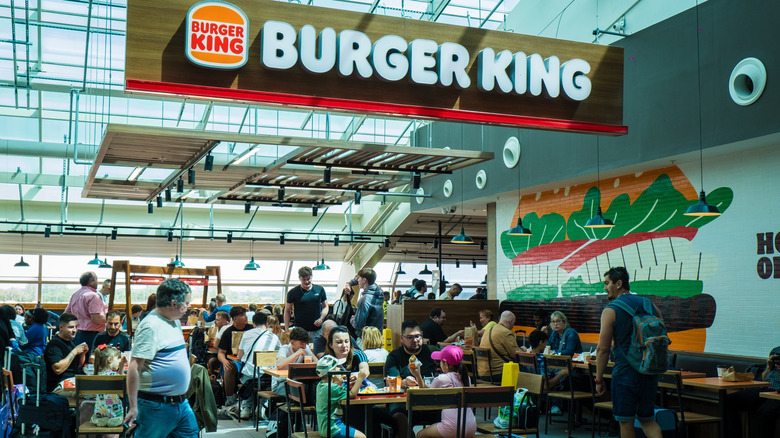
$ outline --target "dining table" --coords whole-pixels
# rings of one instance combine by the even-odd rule
[[[752,380],[748,381],[736,382],[726,381],[719,377],[700,377],[698,378],[691,378],[683,379],[682,384],[686,386],[694,387],[717,392],[719,401],[718,405],[720,420],[719,437],[724,438],[726,435],[726,424],[725,419],[727,414],[726,409],[726,398],[729,391],[751,388],[761,388],[769,386],[769,382],[758,381]]]
[[[272,368],[266,368],[262,369],[263,373],[271,376],[274,377],[285,379],[288,377],[288,369],[286,369],[280,370],[274,367]]]
[[[351,398],[349,401],[350,406],[362,406],[364,409],[364,433],[369,434],[373,427],[373,416],[370,412],[371,407],[377,405],[385,405],[395,403],[406,403],[406,392],[400,393],[383,394],[382,392],[368,395],[362,395],[358,394],[355,398]],[[346,399],[341,402],[342,406],[346,406]]]
[[[763,392],[759,393],[759,397],[774,400],[780,400],[780,392],[776,391],[766,391],[768,392]]]

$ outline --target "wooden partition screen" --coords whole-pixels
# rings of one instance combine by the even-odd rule
[[[111,284],[109,299],[109,311],[113,308],[115,288],[116,284],[117,272],[123,272],[125,276],[125,286],[126,312],[130,313],[131,305],[131,274],[141,274],[165,276],[169,278],[184,276],[189,277],[204,277],[207,281],[210,276],[216,277],[218,294],[222,294],[221,283],[221,270],[219,266],[211,266],[204,268],[206,269],[163,266],[131,265],[129,261],[125,260],[115,260],[112,267]],[[208,283],[205,282],[203,292],[203,304],[206,305],[207,301]],[[127,333],[131,336],[134,329],[133,324],[127,324]]]

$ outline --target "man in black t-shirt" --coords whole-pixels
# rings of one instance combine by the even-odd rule
[[[116,310],[110,310],[106,316],[106,330],[95,337],[92,348],[93,351],[98,346],[103,344],[117,348],[120,352],[131,351],[131,340],[129,336],[126,332],[121,331],[121,313]]]
[[[222,365],[224,386],[226,397],[226,408],[236,403],[236,395],[237,377],[241,365],[240,361],[229,358],[230,355],[236,356],[238,352],[232,349],[232,340],[234,332],[244,332],[253,328],[247,322],[246,309],[241,306],[233,306],[229,314],[233,322],[231,326],[227,328],[220,339],[217,356]]]
[[[43,358],[47,368],[46,373],[47,380],[46,385],[46,391],[53,391],[59,383],[64,380],[75,376],[85,361],[85,357],[88,347],[86,343],[76,345],[73,340],[76,334],[78,320],[75,315],[68,313],[64,313],[60,316],[59,323],[59,331],[49,342],[44,351]]]
[[[463,335],[463,330],[460,330],[448,337],[443,330],[442,327],[446,320],[446,314],[442,308],[433,308],[428,319],[422,323],[420,327],[424,338],[429,339],[430,346],[431,345],[437,346],[439,342],[446,342],[451,343],[458,337]]]
[[[305,266],[298,270],[300,285],[293,288],[288,292],[284,312],[285,329],[290,331],[291,325],[291,319],[290,317],[293,307],[295,312],[295,326],[300,327],[307,331],[312,340],[319,336],[322,324],[328,314],[329,309],[325,290],[320,286],[312,284],[312,268]]]

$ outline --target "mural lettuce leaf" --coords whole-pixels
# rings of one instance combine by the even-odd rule
[[[601,201],[601,194],[597,186],[590,188],[586,194],[581,209],[571,213],[567,221],[560,214],[552,213],[539,218],[533,212],[523,217],[523,224],[533,232],[533,236],[508,236],[505,231],[501,237],[502,248],[506,256],[511,259],[531,248],[563,240],[571,241],[597,239],[612,239],[625,236],[633,233],[665,231],[680,226],[698,228],[715,220],[718,216],[704,217],[689,217],[684,215],[687,208],[696,203],[698,199],[690,200],[677,190],[667,174],[662,174],[631,203],[630,197],[625,193],[617,196],[603,212],[604,217],[613,220],[615,227],[611,228],[593,229],[585,228],[586,221],[594,216]],[[733,193],[730,188],[722,187],[710,192],[707,196],[708,203],[716,205],[722,213],[728,209],[733,199]]]
[[[539,218],[536,213],[531,212],[522,218],[523,225],[531,230],[532,236],[509,236],[505,230],[501,235],[501,245],[505,255],[510,259],[530,248],[565,240],[566,238],[566,222],[562,215],[555,213],[547,214]]]

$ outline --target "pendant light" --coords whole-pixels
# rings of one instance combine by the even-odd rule
[[[419,274],[426,275],[430,275],[433,273],[427,268],[427,264],[425,264],[424,269],[419,272]]]
[[[709,216],[718,216],[722,214],[717,206],[711,205],[706,202],[706,197],[703,184],[703,142],[702,138],[703,134],[702,123],[701,98],[702,94],[701,79],[700,40],[699,19],[699,6],[697,0],[696,5],[697,55],[698,91],[699,140],[700,164],[700,187],[701,189],[698,202],[688,207],[683,215],[696,217]]]
[[[613,222],[603,216],[600,203],[601,199],[600,184],[600,146],[599,137],[596,138],[597,158],[597,186],[599,194],[599,206],[598,204],[596,215],[588,220],[584,226],[588,228],[611,228],[615,226]]]
[[[250,245],[250,261],[244,266],[244,270],[247,271],[255,271],[261,267],[255,262],[255,260],[253,254],[253,248],[254,240],[251,240]]]
[[[30,265],[26,262],[25,262],[23,257],[24,249],[23,243],[24,239],[24,234],[21,234],[21,254],[20,261],[15,264],[14,267],[29,267]]]
[[[86,264],[93,265],[98,265],[98,266],[102,264],[102,260],[98,258],[98,236],[96,236],[96,240],[95,257]]]
[[[516,236],[528,236],[532,235],[531,229],[525,228],[522,224],[522,217],[518,215],[517,225],[507,231],[507,235]]]
[[[406,273],[402,268],[402,263],[399,262],[398,265],[397,269],[395,273],[396,276],[405,275],[406,275]],[[406,251],[403,252],[404,256],[404,262],[406,262]]]
[[[112,267],[113,266],[109,264],[107,260],[107,256],[106,256],[99,266],[99,268],[104,268],[111,269]],[[106,239],[104,249],[104,255],[107,255],[107,244],[108,236],[106,236]]]
[[[168,264],[168,267],[181,268],[186,266],[181,260],[182,253],[183,247],[183,217],[184,213],[183,208],[183,203],[184,201],[180,199],[179,215],[180,225],[179,248],[178,254],[175,256],[175,260]]]
[[[320,243],[320,249],[322,257],[321,262],[311,269],[314,270],[328,270],[332,269],[329,266],[325,264],[324,259],[324,250],[322,247],[322,243]],[[316,264],[316,259],[315,262]]]
[[[465,230],[464,227],[461,227],[460,232],[457,236],[453,237],[450,243],[457,244],[474,244],[473,239],[465,234]],[[464,203],[463,201],[464,196],[463,189],[463,173],[461,170],[461,211],[465,214],[465,211],[463,207]],[[462,217],[465,219],[465,215]]]

